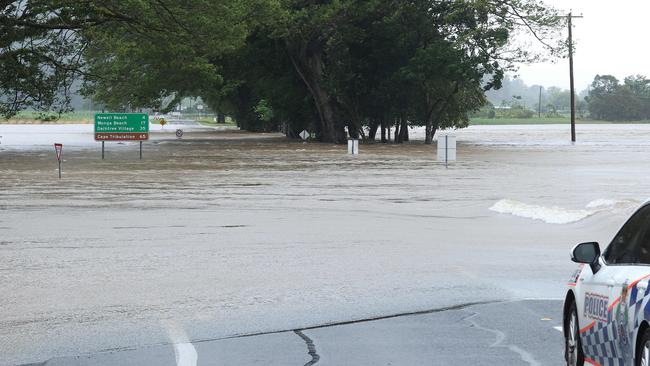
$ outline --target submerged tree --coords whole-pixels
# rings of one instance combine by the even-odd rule
[[[200,96],[216,110],[234,115],[242,128],[252,130],[281,130],[291,137],[308,128],[326,142],[341,142],[349,136],[374,139],[379,128],[386,141],[386,130],[394,127],[396,142],[408,140],[408,126],[426,126],[426,142],[431,142],[437,128],[466,126],[468,113],[485,104],[484,90],[499,87],[504,74],[517,61],[530,61],[539,58],[514,41],[519,33],[529,32],[552,51],[557,51],[557,31],[561,21],[555,11],[533,0],[386,0],[271,0],[209,1],[135,0],[101,3],[86,1],[23,0],[6,5],[0,14],[1,23],[0,94],[4,95],[0,112],[7,116],[24,107],[46,109],[54,106],[65,108],[66,100],[56,100],[57,91],[65,90],[76,76],[85,80],[84,92],[115,110],[147,108],[170,109],[184,96]]]

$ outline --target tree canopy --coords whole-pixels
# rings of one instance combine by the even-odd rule
[[[242,128],[250,130],[280,130],[293,137],[305,128],[316,134],[322,141],[341,142],[348,136],[374,138],[380,128],[383,141],[390,137],[385,133],[394,127],[396,142],[408,140],[408,126],[425,126],[429,143],[438,128],[466,126],[469,113],[486,104],[484,91],[500,87],[505,72],[513,68],[513,62],[534,60],[541,57],[516,41],[516,35],[526,31],[548,47],[544,52],[560,50],[558,32],[563,21],[554,10],[534,0],[222,0],[145,0],[99,1],[24,0],[0,4],[0,113],[8,116],[23,108],[67,108],[66,93],[74,79],[84,79],[83,92],[113,110],[170,109],[184,96],[199,96],[215,110],[233,115]]]
[[[591,117],[598,120],[623,121],[631,121],[646,120],[650,119],[650,80],[642,75],[635,75],[626,77],[622,83],[615,77],[611,75],[597,75],[591,85],[590,91],[586,99]]]

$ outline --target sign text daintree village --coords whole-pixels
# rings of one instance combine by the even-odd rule
[[[95,115],[94,124],[95,140],[100,141],[141,141],[149,139],[149,123],[147,114],[139,114],[131,113],[127,114],[119,113],[101,113]]]

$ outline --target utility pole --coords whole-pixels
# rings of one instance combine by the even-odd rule
[[[572,18],[583,18],[583,16],[573,16],[571,12],[567,15],[568,21],[568,38],[569,54],[570,74],[571,112],[571,138],[572,142],[576,142],[576,133],[575,129],[576,117],[575,89],[574,80],[573,50],[572,23]]]
[[[541,118],[541,112],[542,94],[542,86],[540,86],[539,89],[539,94],[538,111],[538,118]]]

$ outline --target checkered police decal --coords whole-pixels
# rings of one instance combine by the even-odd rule
[[[607,322],[597,322],[595,326],[589,329],[585,332],[581,334],[581,338],[584,352],[586,357],[591,359],[604,366],[609,365],[614,366],[625,365],[624,361],[617,352],[615,341],[617,337],[617,331],[612,321]]]
[[[608,312],[607,321],[596,321],[582,330],[580,336],[587,363],[594,365],[611,366],[630,366],[634,364],[634,335],[642,321],[650,318],[650,287],[641,294],[636,285],[640,281],[636,281],[623,292],[627,295],[622,295],[620,304],[613,303]]]

